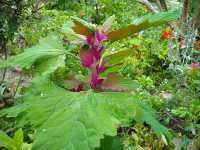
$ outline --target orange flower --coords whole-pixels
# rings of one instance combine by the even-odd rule
[[[196,45],[196,49],[199,50],[200,50],[200,43]]]
[[[171,41],[174,37],[174,34],[172,29],[169,27],[167,28],[166,29],[162,31],[162,40],[171,39]]]
[[[174,38],[174,34],[173,31],[170,31],[168,34],[170,39],[173,39]]]
[[[195,42],[195,46],[196,44],[195,48],[198,50],[200,50],[200,32],[198,33],[197,34],[195,40],[196,38]]]

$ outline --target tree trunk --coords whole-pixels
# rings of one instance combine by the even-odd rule
[[[168,10],[167,5],[165,0],[157,0],[157,2],[159,5],[162,11],[167,11]]]
[[[1,51],[4,55],[4,60],[7,60],[8,56],[8,53],[6,45],[7,42],[6,41],[8,40],[4,39],[6,40],[2,41],[1,46]],[[2,73],[2,78],[0,82],[0,83],[4,82],[6,75],[7,69],[5,68]]]
[[[189,5],[189,0],[184,0],[183,5],[182,12],[181,21],[181,25],[182,25],[187,22],[188,17]]]
[[[199,29],[200,32],[200,6],[199,9],[198,9],[196,14],[194,18],[193,19],[195,29]]]

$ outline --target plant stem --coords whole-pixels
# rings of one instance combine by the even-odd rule
[[[96,11],[95,22],[97,25],[100,21],[99,9],[98,0],[96,0],[95,5],[96,10],[95,8]]]
[[[15,90],[13,97],[15,97],[16,94],[21,83],[22,79],[22,74],[20,74],[20,76]]]
[[[2,47],[2,49],[4,53],[4,60],[7,60],[8,54],[7,47],[6,46],[6,42],[3,42]],[[7,69],[6,67],[3,71],[3,75],[1,81],[1,83],[3,83],[5,79],[7,70]]]

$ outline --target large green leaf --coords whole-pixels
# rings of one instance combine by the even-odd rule
[[[124,28],[114,31],[111,32],[107,35],[109,40],[118,40],[131,35],[135,33],[137,33],[148,28],[152,27],[157,26],[168,23],[168,22],[177,20],[180,16],[180,11],[175,10],[177,11],[172,11],[164,12],[157,14],[142,16],[144,17],[138,18],[133,20],[132,24]]]
[[[44,74],[53,72],[57,68],[64,64],[64,56],[67,52],[66,51],[63,47],[63,43],[61,39],[56,33],[53,33],[48,36],[40,40],[39,44],[30,48],[25,49],[24,52],[15,56],[10,57],[7,61],[4,61],[0,63],[0,69],[5,68],[18,66],[21,68],[30,68],[36,61],[41,60],[42,60],[42,63],[39,65],[37,65],[39,72],[40,73],[44,73]],[[50,67],[45,67],[44,69],[44,66],[52,66]]]
[[[17,116],[17,126],[23,126],[26,124],[31,124],[36,130],[34,138],[33,149],[38,150],[59,150],[63,149],[70,150],[92,150],[95,148],[100,146],[100,140],[104,138],[104,136],[117,136],[117,128],[120,126],[125,126],[129,125],[130,121],[134,119],[139,122],[145,122],[151,125],[152,128],[160,135],[164,135],[169,138],[171,137],[167,129],[160,124],[155,118],[153,111],[133,95],[119,92],[112,92],[96,93],[92,91],[79,92],[79,93],[67,91],[57,86],[52,82],[42,78],[38,78],[33,81],[33,85],[27,90],[25,95],[21,99],[22,103],[10,108],[4,110],[0,112],[0,116],[15,117]]]
[[[40,61],[39,61],[35,64],[36,68],[36,73],[43,74],[43,75],[52,73],[53,72],[58,68],[64,66],[65,64],[65,60],[66,56],[64,55],[57,55],[59,56],[49,58],[44,61],[44,59],[43,59]]]

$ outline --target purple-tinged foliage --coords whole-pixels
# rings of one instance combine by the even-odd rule
[[[103,47],[101,43],[105,40],[106,40],[106,36],[102,33],[100,31],[96,31],[94,34],[87,36],[86,40],[86,44],[87,44],[89,48],[86,50],[81,50],[80,55],[81,61],[81,65],[82,63],[83,67],[85,67],[90,69],[96,66],[100,60],[102,55],[103,49]]]
[[[106,34],[105,36],[102,32],[98,31],[96,32],[95,33],[95,40],[94,45],[99,47],[103,41],[105,41],[107,39]]]
[[[101,75],[99,74],[103,72],[107,69],[105,67],[101,66],[99,66],[99,63],[94,70],[92,72],[91,77],[90,84],[93,89],[95,89],[100,85],[103,83],[104,79],[103,79],[99,77]]]
[[[91,70],[90,84],[91,88],[95,89],[101,85],[104,79],[102,79],[99,77],[102,72],[106,70],[107,69],[103,66],[101,66],[100,61],[102,59],[102,55],[104,51],[104,47],[102,46],[102,42],[106,40],[107,39],[106,35],[102,32],[100,31],[96,31],[95,33],[90,35],[86,37],[86,43],[88,47],[89,48],[85,50],[81,50],[80,55],[80,59],[82,66]]]
[[[70,91],[75,92],[85,91],[84,90],[84,85],[83,84],[79,84],[78,87],[77,87],[70,89]]]

